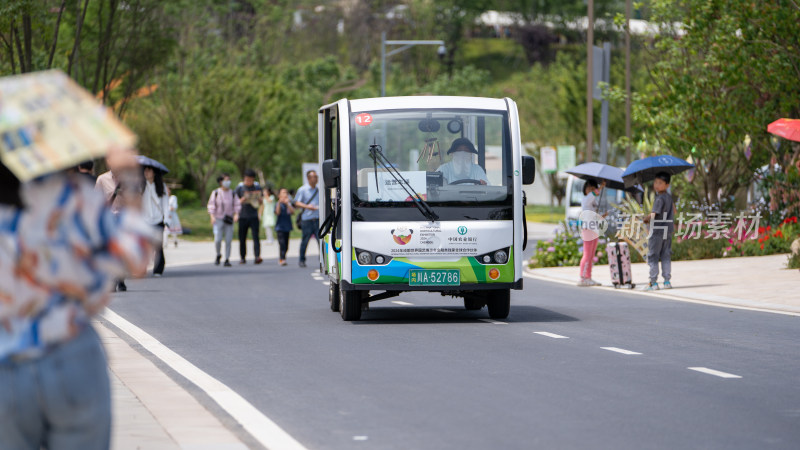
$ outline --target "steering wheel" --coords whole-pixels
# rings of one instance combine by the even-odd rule
[[[466,179],[462,179],[451,182],[450,185],[463,184],[471,184],[478,185],[482,184],[481,180],[479,180],[464,178]]]

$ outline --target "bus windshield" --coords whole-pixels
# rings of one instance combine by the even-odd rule
[[[355,176],[352,182],[356,198],[362,206],[378,206],[382,204],[413,201],[415,196],[432,204],[495,203],[509,200],[513,187],[511,150],[506,112],[493,111],[434,110],[393,110],[355,113],[351,119]],[[378,146],[386,159],[377,160],[371,156],[371,145],[373,150]],[[398,180],[397,172],[403,179]]]

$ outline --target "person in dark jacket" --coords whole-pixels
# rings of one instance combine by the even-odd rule
[[[259,236],[260,230],[259,209],[263,200],[262,188],[255,180],[256,175],[255,171],[251,169],[247,169],[244,173],[243,182],[238,185],[235,191],[240,203],[241,207],[239,218],[238,233],[240,245],[240,264],[246,264],[246,243],[248,230],[252,230],[253,250],[255,258],[255,264],[259,264],[263,261],[260,255],[260,243]]]

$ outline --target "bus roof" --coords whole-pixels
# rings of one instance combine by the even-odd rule
[[[388,97],[370,98],[350,100],[351,110],[356,112],[386,110],[409,109],[470,109],[508,111],[508,105],[505,99],[474,97],[446,96],[407,96],[405,97]]]

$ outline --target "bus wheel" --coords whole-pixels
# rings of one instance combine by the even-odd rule
[[[479,310],[485,305],[486,305],[486,301],[477,296],[473,295],[464,295],[464,305],[465,309],[470,311]]]
[[[509,315],[510,309],[510,289],[494,290],[490,295],[487,305],[490,318],[497,319],[504,319]]]
[[[360,319],[362,310],[361,305],[361,293],[358,291],[347,291],[340,288],[339,291],[339,309],[342,319],[346,321],[357,321]]]
[[[330,281],[329,288],[329,299],[330,307],[331,311],[335,312],[339,312],[339,284],[332,281]]]

